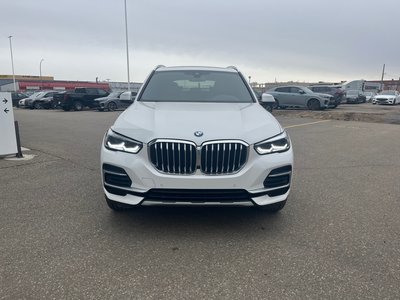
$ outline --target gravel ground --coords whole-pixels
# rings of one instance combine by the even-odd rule
[[[323,111],[313,111],[298,109],[284,109],[274,110],[273,114],[276,116],[308,118],[325,119],[351,121],[373,122],[377,123],[400,124],[400,105],[393,106],[385,105],[373,105],[370,103],[366,103],[362,104],[343,104],[334,109],[327,109]]]

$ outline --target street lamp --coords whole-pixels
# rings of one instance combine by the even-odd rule
[[[44,61],[43,57],[40,61],[40,66],[39,64],[40,71],[40,75],[41,89],[43,89],[42,76],[42,62]]]
[[[251,76],[248,76],[249,80],[249,84],[251,87]]]
[[[129,61],[129,57],[128,40],[128,33],[127,16],[127,7],[126,0],[124,0],[125,18],[125,29],[126,47],[127,64],[127,68],[128,86],[128,91],[130,91],[130,78]]]
[[[11,35],[7,38],[9,38],[10,50],[11,57],[12,69],[13,80],[14,92],[16,92],[17,91],[16,86],[15,76],[14,69],[13,55],[12,48],[12,43],[11,39],[12,37]]]

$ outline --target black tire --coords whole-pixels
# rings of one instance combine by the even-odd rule
[[[279,107],[279,102],[276,98],[275,100],[275,103],[273,107],[274,109],[278,109]]]
[[[320,110],[321,108],[321,106],[319,100],[315,99],[310,99],[307,104],[307,107],[311,110]]]
[[[83,109],[83,105],[81,101],[74,101],[73,106],[74,110],[77,111],[82,111]]]
[[[286,203],[286,200],[279,202],[268,205],[260,206],[258,206],[258,209],[271,213],[276,213],[282,209],[283,209]]]
[[[65,111],[70,111],[70,107],[63,107],[61,108]]]
[[[41,103],[36,101],[36,102],[33,103],[33,108],[36,109],[41,109],[42,107]]]
[[[112,101],[108,103],[107,106],[108,111],[114,111],[118,108],[116,103],[113,101]]]
[[[113,210],[113,211],[120,212],[126,211],[132,209],[132,206],[125,204],[114,201],[109,199],[105,196],[106,202],[109,208]]]

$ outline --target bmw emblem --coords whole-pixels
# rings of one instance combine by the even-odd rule
[[[201,131],[195,131],[194,134],[196,137],[200,137],[203,136],[203,132]]]

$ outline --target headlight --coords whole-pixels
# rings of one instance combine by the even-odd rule
[[[130,153],[137,154],[142,148],[143,144],[140,142],[126,137],[115,132],[110,129],[109,129],[107,133],[104,141],[104,145],[107,149],[116,151],[120,151]]]
[[[258,154],[262,155],[280,152],[284,152],[290,149],[290,141],[289,137],[286,132],[283,132],[283,133],[279,135],[264,141],[258,143],[254,145],[254,148]]]

